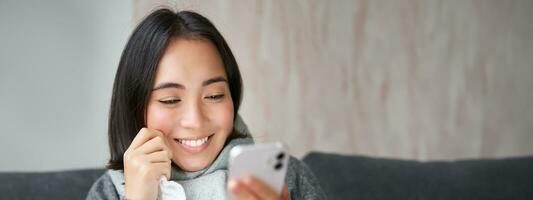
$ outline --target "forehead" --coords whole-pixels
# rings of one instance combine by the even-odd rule
[[[170,42],[161,59],[158,65],[155,80],[156,84],[159,82],[179,82],[183,84],[194,84],[216,76],[221,76],[227,79],[222,60],[215,46],[210,41],[199,39],[176,39]]]

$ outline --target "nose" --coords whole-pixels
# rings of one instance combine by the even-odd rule
[[[187,103],[182,111],[182,116],[180,120],[180,123],[182,127],[189,129],[197,129],[201,128],[205,120],[205,116],[200,102],[194,101],[189,101],[191,102]]]

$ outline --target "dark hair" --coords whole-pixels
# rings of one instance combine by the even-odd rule
[[[242,82],[237,63],[229,47],[223,37],[211,22],[200,14],[190,11],[181,11],[176,13],[168,9],[159,9],[149,15],[135,28],[124,49],[119,63],[114,82],[108,124],[108,130],[110,153],[110,158],[107,167],[111,169],[123,169],[123,155],[140,129],[146,126],[146,109],[153,85],[154,78],[158,64],[169,43],[175,38],[198,39],[209,41],[215,46],[221,57],[228,80],[229,87],[234,106],[234,116],[236,117],[241,102]],[[230,138],[243,136],[234,130]]]

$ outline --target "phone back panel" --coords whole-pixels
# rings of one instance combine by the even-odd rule
[[[283,144],[279,143],[273,143],[270,144],[240,145],[233,148],[230,153],[229,168],[229,177],[241,179],[249,175],[253,175],[255,176],[267,184],[280,195],[289,162],[289,154]]]

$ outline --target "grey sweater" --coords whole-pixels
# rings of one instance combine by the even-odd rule
[[[290,194],[290,199],[303,199],[307,200],[322,199],[326,199],[325,194],[320,187],[318,182],[315,176],[305,164],[299,160],[291,156],[285,180]],[[88,194],[86,199],[91,200],[116,200],[123,199],[118,194],[109,174],[105,173],[93,184]]]

